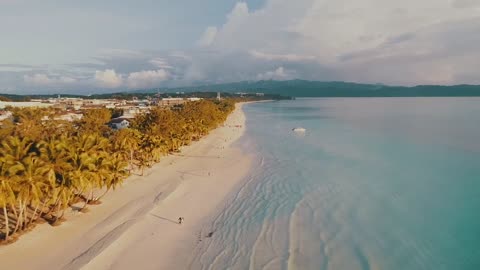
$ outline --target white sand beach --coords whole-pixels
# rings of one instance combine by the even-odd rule
[[[229,117],[225,125],[213,131],[209,135],[187,147],[179,154],[166,157],[161,162],[145,172],[145,176],[131,176],[120,188],[104,197],[102,205],[91,206],[88,213],[70,213],[67,221],[57,228],[42,224],[13,244],[0,247],[0,269],[32,270],[77,269],[184,269],[191,253],[199,240],[206,232],[201,229],[226,201],[229,194],[242,182],[249,170],[252,158],[231,145],[243,135],[245,127],[245,118],[241,104],[237,104],[237,108]],[[186,219],[180,226],[177,219],[181,216]]]

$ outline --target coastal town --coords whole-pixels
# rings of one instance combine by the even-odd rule
[[[171,108],[188,102],[192,102],[202,100],[202,98],[188,97],[190,98],[178,98],[144,99],[140,100],[136,98],[131,100],[121,99],[92,99],[61,97],[60,95],[56,98],[40,99],[33,99],[27,102],[0,102],[0,121],[1,121],[13,116],[9,108],[24,108],[28,107],[39,108],[51,108],[56,110],[55,120],[73,121],[81,119],[85,110],[106,108],[116,111],[117,115],[112,119],[110,124],[112,128],[117,129],[128,126],[128,121],[143,112],[147,112],[154,107]]]
[[[27,101],[0,101],[0,126],[2,121],[13,117],[12,108],[50,108],[55,111],[54,120],[60,120],[72,122],[82,118],[86,110],[99,109],[110,109],[113,117],[109,123],[110,127],[118,130],[129,126],[131,119],[140,114],[149,112],[152,108],[177,109],[182,105],[186,103],[199,101],[205,98],[196,96],[182,92],[178,92],[163,97],[159,94],[149,96],[141,95],[140,98],[136,96],[100,98],[74,97],[57,95],[56,97],[40,98],[32,98]],[[238,92],[228,97],[233,98],[249,98],[264,99],[265,93],[255,93],[251,94],[242,92]],[[223,100],[222,94],[212,92],[211,95],[216,95],[210,99]]]

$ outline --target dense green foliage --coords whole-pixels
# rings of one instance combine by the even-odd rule
[[[2,94],[1,94],[0,97],[0,101],[4,101],[8,102],[13,101],[29,101],[30,99],[30,97],[21,95]]]
[[[86,110],[82,119],[73,123],[53,119],[57,111],[50,109],[37,109],[33,108],[13,109],[13,119],[3,121],[0,130],[0,238],[6,242],[18,236],[20,232],[27,230],[38,221],[46,221],[52,224],[58,224],[63,218],[66,209],[70,207],[82,211],[86,210],[87,205],[99,203],[104,194],[120,185],[129,174],[136,172],[143,173],[143,169],[159,161],[161,157],[169,153],[179,151],[180,147],[188,144],[193,140],[197,140],[222,123],[234,108],[234,101],[230,100],[217,101],[204,100],[196,102],[189,102],[172,110],[168,109],[154,108],[148,113],[142,114],[133,119],[130,128],[114,131],[106,124],[111,120],[112,111],[105,109],[96,109]]]

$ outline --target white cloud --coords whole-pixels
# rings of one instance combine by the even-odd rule
[[[197,42],[199,46],[203,46],[203,47],[211,45],[215,39],[216,35],[217,35],[218,29],[215,27],[208,27],[198,42]]]
[[[168,79],[169,79],[169,73],[165,69],[151,70],[146,70],[128,73],[126,74],[118,74],[114,69],[108,69],[104,71],[96,71],[95,76],[95,81],[98,86],[106,88],[117,88],[121,87],[138,88],[146,88],[158,86],[158,84]]]
[[[158,68],[165,69],[171,69],[174,67],[170,65],[166,59],[162,58],[154,58],[149,61],[149,63]]]
[[[453,7],[460,8],[480,8],[480,1],[476,0],[452,0],[453,4],[452,2]]]
[[[77,82],[77,80],[73,78],[65,76],[55,76],[55,77],[47,75],[48,74],[36,73],[38,74],[28,75],[24,75],[24,82],[30,85],[39,86],[54,86],[59,85],[72,84]]]
[[[24,81],[29,84],[36,85],[47,85],[51,84],[53,80],[49,78],[46,74],[36,74],[32,75],[24,75]]]
[[[111,48],[109,49],[103,49],[99,50],[100,57],[98,58],[111,58],[115,57],[130,58],[138,58],[143,56],[144,55],[142,52],[133,50],[123,49],[115,49]]]
[[[271,71],[268,71],[264,73],[258,74],[257,77],[258,80],[286,80],[293,79],[295,74],[295,72],[290,70],[287,70],[282,67],[280,67],[275,70]]]
[[[159,83],[168,79],[169,75],[167,71],[162,69],[158,70],[152,70],[136,72],[130,73],[127,79],[127,83],[128,87],[133,88],[145,88],[158,86]]]
[[[121,75],[116,73],[115,70],[111,69],[107,69],[103,71],[98,71],[98,69],[95,73],[95,77],[94,77],[96,82],[100,87],[111,88],[115,88],[120,87],[123,83],[123,79]]]
[[[215,39],[207,46],[220,55],[235,52],[246,52],[260,63],[265,62],[281,65],[286,69],[295,69],[300,78],[313,79],[322,78],[322,74],[314,74],[307,70],[329,70],[332,79],[366,82],[376,82],[400,84],[445,83],[479,83],[480,73],[480,38],[478,34],[480,30],[480,0],[448,0],[444,1],[430,0],[354,0],[268,0],[263,8],[252,12],[244,2],[238,3],[227,16],[226,22],[217,28]],[[243,59],[227,63],[234,66]],[[213,68],[208,63],[202,63],[202,67]]]
[[[60,82],[64,83],[69,84],[77,82],[77,80],[73,78],[69,77],[68,77],[63,76],[59,78]]]
[[[260,79],[278,79],[297,78],[315,80],[339,80],[409,85],[414,84],[425,84],[480,83],[480,0],[474,0],[319,0],[266,0],[261,8],[253,10],[244,2],[237,2],[226,15],[223,23],[206,27],[192,43],[191,48],[180,51],[165,51],[121,49],[102,49],[92,58],[96,61],[67,67],[71,70],[51,74],[52,66],[33,66],[0,64],[0,87],[35,85],[49,86],[54,85],[65,85],[67,89],[92,88],[148,87],[157,85],[172,86]]]
[[[261,52],[254,50],[250,51],[250,53],[253,57],[261,60],[272,61],[284,61],[291,62],[308,61],[312,61],[316,59],[316,57],[314,56],[305,55],[289,54],[270,54]]]
[[[170,56],[175,58],[179,58],[185,60],[191,60],[191,56],[190,56],[186,53],[182,51],[174,51],[170,53]]]

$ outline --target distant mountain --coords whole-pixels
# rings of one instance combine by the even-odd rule
[[[283,96],[306,97],[412,97],[475,96],[480,96],[480,85],[457,85],[451,86],[423,85],[411,87],[397,86],[390,86],[379,84],[364,84],[345,82],[329,82],[298,80],[290,80],[288,81],[275,81],[237,82],[233,83],[198,86],[134,91],[138,93],[175,92],[197,92],[202,91],[225,92],[242,92],[253,93],[260,92],[268,94],[278,94]]]
[[[253,93],[261,93],[295,97],[456,97],[480,96],[480,85],[458,85],[450,86],[428,85],[423,85],[411,87],[397,86],[391,86],[379,84],[363,84],[347,82],[330,82],[299,80],[279,81],[267,80],[269,81],[258,81],[252,82],[246,81],[231,83],[183,87],[147,89],[118,93],[89,95],[88,98],[106,98],[114,96],[124,97],[145,94],[186,92],[184,93],[205,92],[213,92],[234,93],[238,92]],[[29,96],[0,94],[0,97],[13,100],[21,100],[31,98],[41,98],[54,97],[57,95],[31,95]],[[78,95],[66,95],[62,94],[62,97],[75,97]]]

